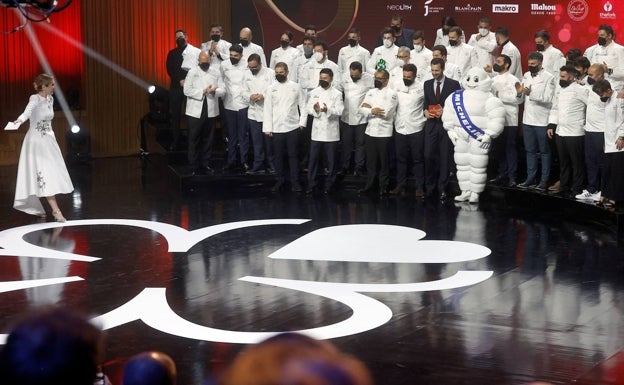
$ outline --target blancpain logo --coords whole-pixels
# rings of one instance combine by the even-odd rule
[[[387,10],[396,11],[411,11],[412,9],[412,5],[404,4],[388,4],[387,6]]]
[[[615,19],[616,17],[616,13],[612,12],[613,8],[613,4],[609,1],[607,1],[603,4],[603,8],[604,12],[600,12],[599,17],[602,19]]]
[[[455,9],[454,7],[455,12],[482,12],[482,7],[480,6],[473,6],[470,4],[468,4],[464,6],[455,6]]]
[[[519,13],[519,5],[517,4],[492,4],[492,12],[495,13]]]
[[[556,13],[557,6],[556,5],[540,3],[532,3],[531,6],[531,14],[534,15],[555,15]]]

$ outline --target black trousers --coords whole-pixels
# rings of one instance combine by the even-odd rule
[[[585,162],[587,169],[588,186],[587,189],[590,193],[595,193],[601,189],[603,169],[604,169],[604,132],[585,132]]]
[[[178,86],[179,87],[175,87],[171,86],[169,93],[169,98],[171,118],[171,127],[173,139],[172,146],[178,145],[180,134],[180,122],[182,115],[182,110],[186,97],[183,92],[183,88]]]
[[[288,169],[289,169],[290,181],[293,186],[300,185],[299,178],[299,141],[300,131],[297,127],[297,129],[284,133],[274,133],[273,136],[274,151],[275,157],[275,169],[277,181],[278,183],[283,184],[286,179],[286,164],[285,160],[287,159]]]
[[[202,166],[208,167],[212,152],[212,146],[215,128],[216,118],[209,118],[207,115],[207,105],[204,103],[201,114],[199,118],[188,117],[189,132],[188,137],[188,156],[189,164],[195,169],[196,169]]]
[[[351,160],[354,159],[354,166],[356,170],[363,170],[365,165],[365,132],[367,124],[365,123],[358,125],[350,125],[341,121],[341,135],[340,133],[342,154],[341,159],[341,167],[345,172],[349,170],[351,165]]]
[[[438,188],[439,193],[445,192],[447,187],[450,173],[452,171],[453,165],[450,160],[453,153],[452,143],[440,119],[430,119],[426,122],[424,130],[425,134],[424,143],[425,171],[425,189],[428,194]]]
[[[388,189],[389,181],[389,144],[391,137],[373,137],[365,134],[366,161],[367,167],[367,179],[365,187],[365,190],[369,190],[373,188],[376,179],[378,178],[379,182],[379,191],[384,192]]]
[[[395,133],[394,138],[396,154],[397,187],[406,187],[408,164],[411,160],[412,174],[415,180],[415,189],[423,188],[424,184],[424,141],[425,135],[424,130],[416,133],[405,135]]]
[[[318,171],[323,156],[327,162],[327,166],[329,173],[326,178],[325,182],[324,189],[328,190],[332,188],[335,182],[337,171],[336,161],[337,159],[337,151],[339,142],[324,142],[312,140],[310,144],[310,151],[308,169],[308,189],[312,189],[317,185]]]
[[[584,148],[585,139],[584,136],[562,136],[556,135],[556,145],[559,156],[560,168],[560,177],[561,189],[565,192],[570,191],[575,194],[581,193],[585,182],[585,172],[586,172],[584,159],[585,155]]]

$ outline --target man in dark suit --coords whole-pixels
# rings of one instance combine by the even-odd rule
[[[391,19],[390,27],[394,33],[395,39],[394,44],[399,47],[406,46],[410,48],[410,50],[414,48],[413,45],[413,40],[414,30],[401,27],[403,22],[401,15],[394,15]],[[377,43],[377,48],[383,44],[383,30],[379,35]]]
[[[433,78],[424,82],[424,114],[427,119],[424,129],[425,133],[424,145],[425,149],[425,188],[427,197],[432,197],[437,188],[441,200],[445,200],[447,196],[447,188],[449,175],[452,170],[451,156],[453,152],[452,144],[441,121],[442,111],[446,98],[461,87],[458,81],[448,78],[444,76],[445,62],[440,58],[434,58],[431,62],[431,71]]]

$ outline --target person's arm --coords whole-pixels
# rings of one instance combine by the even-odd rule
[[[23,113],[13,122],[17,124],[21,124],[23,123],[29,119],[35,106],[39,103],[39,100],[37,95],[31,95],[29,99],[29,102],[26,107]]]

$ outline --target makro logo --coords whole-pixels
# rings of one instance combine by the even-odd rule
[[[492,12],[495,13],[519,13],[519,5],[517,4],[492,4]]]
[[[589,6],[585,0],[571,0],[568,5],[567,9],[568,15],[573,21],[580,21],[584,20],[587,16],[589,12]]]
[[[387,10],[394,11],[411,11],[412,9],[412,5],[404,4],[388,4],[387,6]]]

